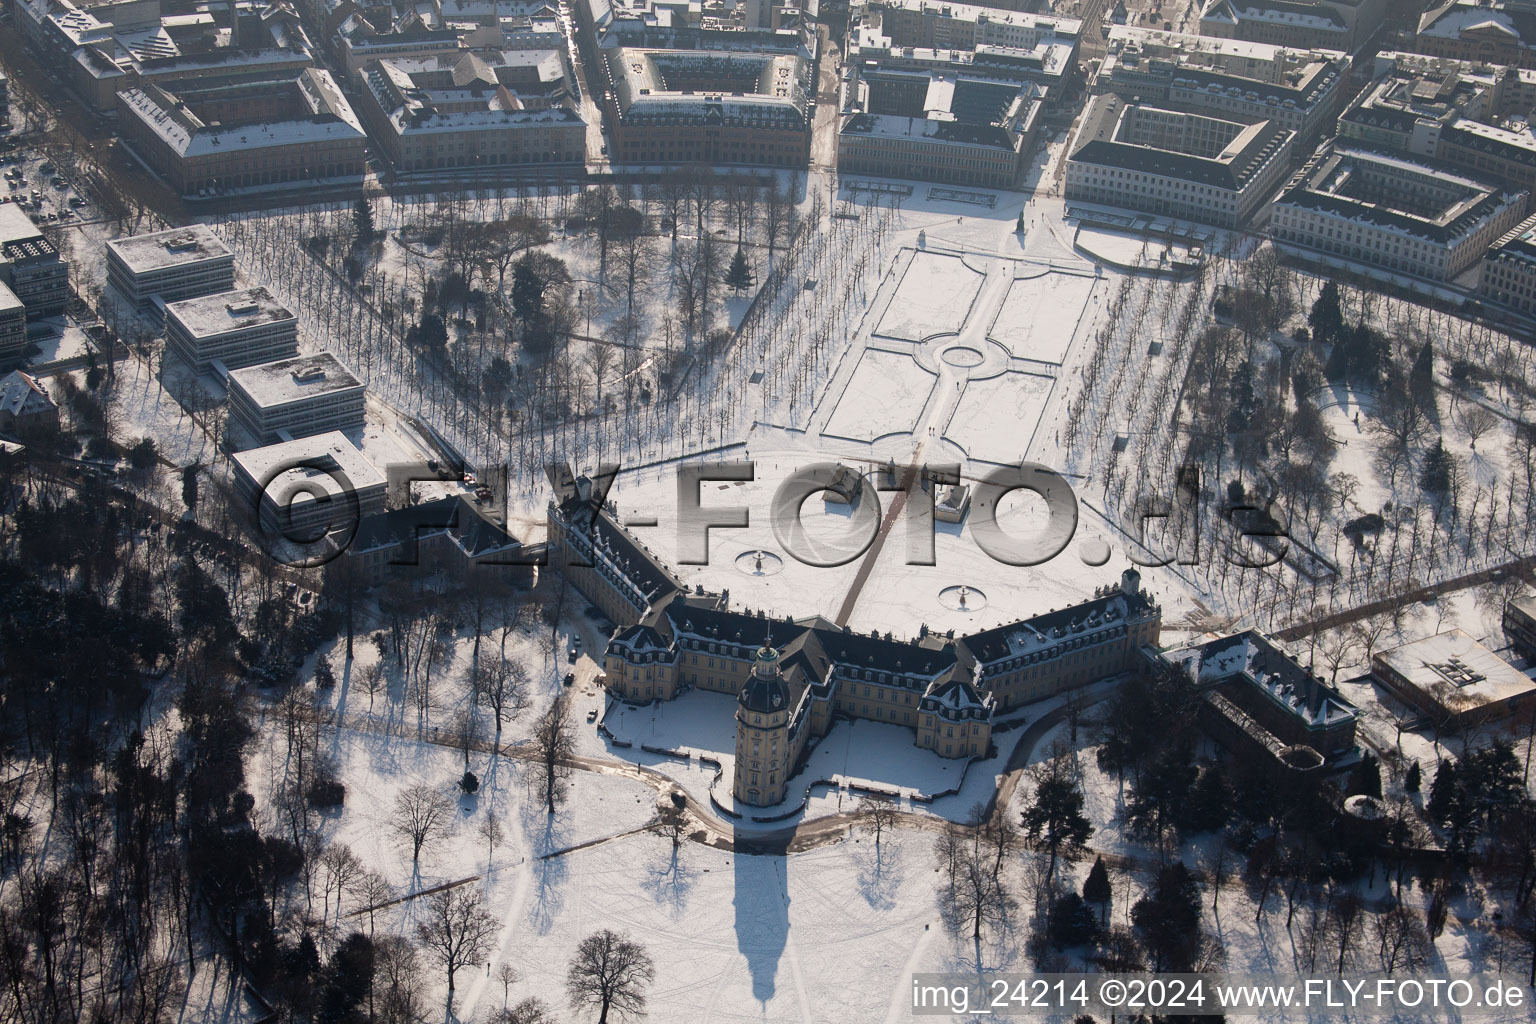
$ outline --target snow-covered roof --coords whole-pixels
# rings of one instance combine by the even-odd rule
[[[107,241],[107,248],[133,273],[140,274],[206,261],[233,259],[233,251],[206,225],[194,223],[188,226]]]
[[[296,315],[273,297],[266,287],[258,286],[176,301],[165,306],[167,321],[176,320],[193,338],[204,338],[270,324],[296,321]]]
[[[240,474],[250,483],[259,487],[279,507],[293,506],[295,510],[316,499],[313,492],[318,488],[335,500],[344,500],[347,493],[386,486],[386,476],[340,430],[234,453],[231,458]]]
[[[245,122],[206,124],[167,90],[148,84],[119,93],[120,108],[141,121],[175,152],[185,158],[242,150],[345,140],[362,141],[367,137],[360,122],[328,71],[308,67],[291,78],[274,79],[272,88],[294,88],[299,110],[289,117]],[[209,80],[200,79],[186,84],[192,89],[207,87]]]
[[[331,353],[322,351],[229,371],[229,383],[232,390],[237,389],[259,408],[267,408],[365,387],[363,383]]]
[[[38,379],[19,370],[15,370],[0,379],[0,411],[15,417],[24,417],[54,409],[56,405]]]
[[[1523,698],[1536,688],[1536,682],[1460,629],[1454,629],[1379,653],[1373,656],[1373,663],[1390,669],[1420,692],[1448,711],[1459,713],[1487,705]]]

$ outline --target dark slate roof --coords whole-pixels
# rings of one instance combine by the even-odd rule
[[[1151,602],[1144,592],[1129,596],[1118,589],[1113,589],[1092,600],[1014,623],[1010,623],[963,637],[961,643],[976,661],[986,663],[1002,661],[1017,653],[1010,644],[1009,639],[1018,633],[1042,635],[1046,638],[1040,642],[1048,647],[1054,640],[1066,640],[1078,634],[1073,631],[1074,624],[1083,624],[1096,615],[1102,623],[1118,610],[1123,608],[1123,618],[1116,616],[1121,621],[1139,616],[1150,610]],[[1062,631],[1061,637],[1055,636],[1058,629]]]
[[[1458,123],[1453,122],[1442,129],[1441,141],[1450,142],[1462,147],[1502,159],[1521,163],[1528,167],[1536,168],[1536,149],[1519,145],[1509,141],[1461,127]]]
[[[789,693],[782,676],[782,666],[778,666],[780,670],[764,677],[754,672],[748,679],[738,697],[741,707],[748,711],[766,714],[789,710]],[[775,650],[759,650],[755,656],[761,661],[767,655],[777,664],[780,654]]]
[[[474,557],[519,543],[496,524],[483,516],[463,496],[451,496],[363,517],[348,550],[358,553],[395,545],[414,543],[422,538],[447,531],[465,554]]]

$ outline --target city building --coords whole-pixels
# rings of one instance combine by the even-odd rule
[[[1536,216],[1532,216],[1501,237],[1489,248],[1484,258],[1478,289],[1479,299],[1536,319]]]
[[[10,288],[0,281],[0,367],[21,363],[28,344],[27,323],[27,312],[25,306]]]
[[[259,445],[334,431],[362,428],[366,386],[330,352],[319,352],[231,370],[227,379],[231,418]]]
[[[58,408],[38,379],[20,370],[13,370],[0,379],[0,430],[22,439],[39,430],[57,429],[59,423]]]
[[[1203,115],[1182,113],[1145,104],[1129,103],[1114,94],[1094,96],[1083,116],[1067,163],[1065,197],[1070,201],[1116,206],[1223,227],[1242,227],[1257,215],[1287,177],[1294,133],[1262,121],[1250,125]]]
[[[24,306],[29,319],[58,315],[64,311],[69,297],[69,263],[61,258],[56,248],[16,203],[0,204],[0,284],[5,284]]]
[[[396,574],[420,578],[440,571],[461,580],[474,568],[497,572],[509,583],[528,583],[534,559],[524,554],[521,543],[506,532],[504,528],[481,513],[464,495],[453,495],[364,516],[353,535],[336,540],[341,550],[339,563],[358,574],[365,585],[378,585]]]
[[[838,137],[838,170],[843,176],[861,174],[998,188],[1013,188],[1022,182],[1035,144],[1043,108],[1043,89],[1032,83],[1019,83],[966,75],[877,67],[863,71],[855,69],[845,76]]]
[[[1528,594],[1508,602],[1505,607],[1502,624],[1506,637],[1521,656],[1530,661],[1536,661],[1536,596]]]
[[[978,63],[1013,67],[1022,75],[1045,86],[1052,102],[1059,99],[1076,71],[1083,24],[1079,19],[998,9],[990,6],[920,0],[867,0],[857,7],[849,37],[848,62],[941,52],[949,54],[972,53]]]
[[[203,373],[218,364],[231,369],[269,362],[297,354],[297,316],[274,298],[264,286],[220,293],[172,302],[166,306],[166,340],[168,347],[190,366]]]
[[[612,137],[611,157],[616,163],[738,165],[803,168],[809,159],[815,61],[805,52],[651,49],[620,46],[602,50],[600,72],[607,83],[603,96]]]
[[[1199,24],[1199,34],[1221,38],[1231,38],[1305,49],[1320,48],[1354,53],[1368,45],[1382,27],[1389,4],[1388,0],[1206,0]]]
[[[378,146],[398,171],[483,169],[534,164],[581,164],[585,158],[586,124],[579,115],[558,49],[446,55],[369,62],[362,74],[361,111]]]
[[[1507,715],[1526,704],[1536,692],[1536,682],[1458,628],[1373,655],[1371,661],[1372,677],[1382,686],[1441,728],[1456,728],[1484,723]]]
[[[156,84],[142,83],[117,94],[119,136],[143,163],[180,194],[190,196],[205,192],[268,185],[309,186],[324,178],[360,182],[366,169],[367,136],[348,101],[328,71],[310,68],[297,72],[273,75],[183,79]]]
[[[1525,191],[1507,191],[1495,183],[1454,173],[1442,165],[1340,145],[1325,146],[1275,201],[1270,226],[1274,240],[1403,274],[1438,281],[1452,280],[1480,262],[1491,245],[1522,219],[1528,196]]]
[[[113,111],[116,92],[149,83],[184,78],[298,71],[313,64],[313,49],[297,13],[285,3],[230,3],[171,13],[157,0],[110,0],[100,3],[78,3],[73,0],[17,0],[11,6],[16,24],[39,58],[53,68],[88,105],[101,112]]]
[[[1295,747],[1308,747],[1327,763],[1335,763],[1353,753],[1359,710],[1340,693],[1304,668],[1269,639],[1252,630],[1164,651],[1161,656],[1165,663],[1182,669],[1207,692],[1207,701],[1226,724],[1215,731],[1230,738],[1255,739],[1255,725],[1261,748],[1274,752]]]
[[[1527,0],[1450,0],[1434,5],[1422,14],[1412,41],[1413,48],[1421,53],[1463,60],[1533,69],[1536,65],[1536,5]]]
[[[1350,104],[1338,121],[1338,138],[1375,148],[1435,159],[1444,164],[1501,183],[1510,188],[1536,191],[1536,135],[1526,121],[1536,100],[1536,73],[1468,64],[1442,59],[1386,55],[1377,59],[1378,78]]]
[[[1330,128],[1348,97],[1351,61],[1339,51],[1301,50],[1260,43],[1116,26],[1107,38],[1107,52],[1093,81],[1094,92],[1112,92],[1125,99],[1247,123],[1265,121],[1294,133],[1303,144]]]
[[[237,491],[247,502],[253,518],[269,536],[286,538],[297,543],[309,543],[335,530],[350,530],[363,518],[383,511],[386,494],[386,476],[340,431],[326,433],[233,453]]]
[[[157,297],[162,303],[232,290],[234,286],[234,254],[209,228],[199,224],[107,241],[107,281],[125,298],[139,308],[147,308]]]

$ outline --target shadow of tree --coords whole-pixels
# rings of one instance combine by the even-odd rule
[[[878,910],[889,910],[895,906],[897,893],[905,875],[905,853],[900,843],[887,836],[878,845],[872,842],[856,844],[852,856],[857,869],[856,879],[860,894],[871,908]]]

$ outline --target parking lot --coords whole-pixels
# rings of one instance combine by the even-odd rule
[[[5,183],[5,190],[0,192],[0,204],[13,203],[27,212],[33,222],[39,225],[85,219],[91,217],[91,205],[70,180],[54,164],[41,154],[17,151],[0,154],[0,177]]]

